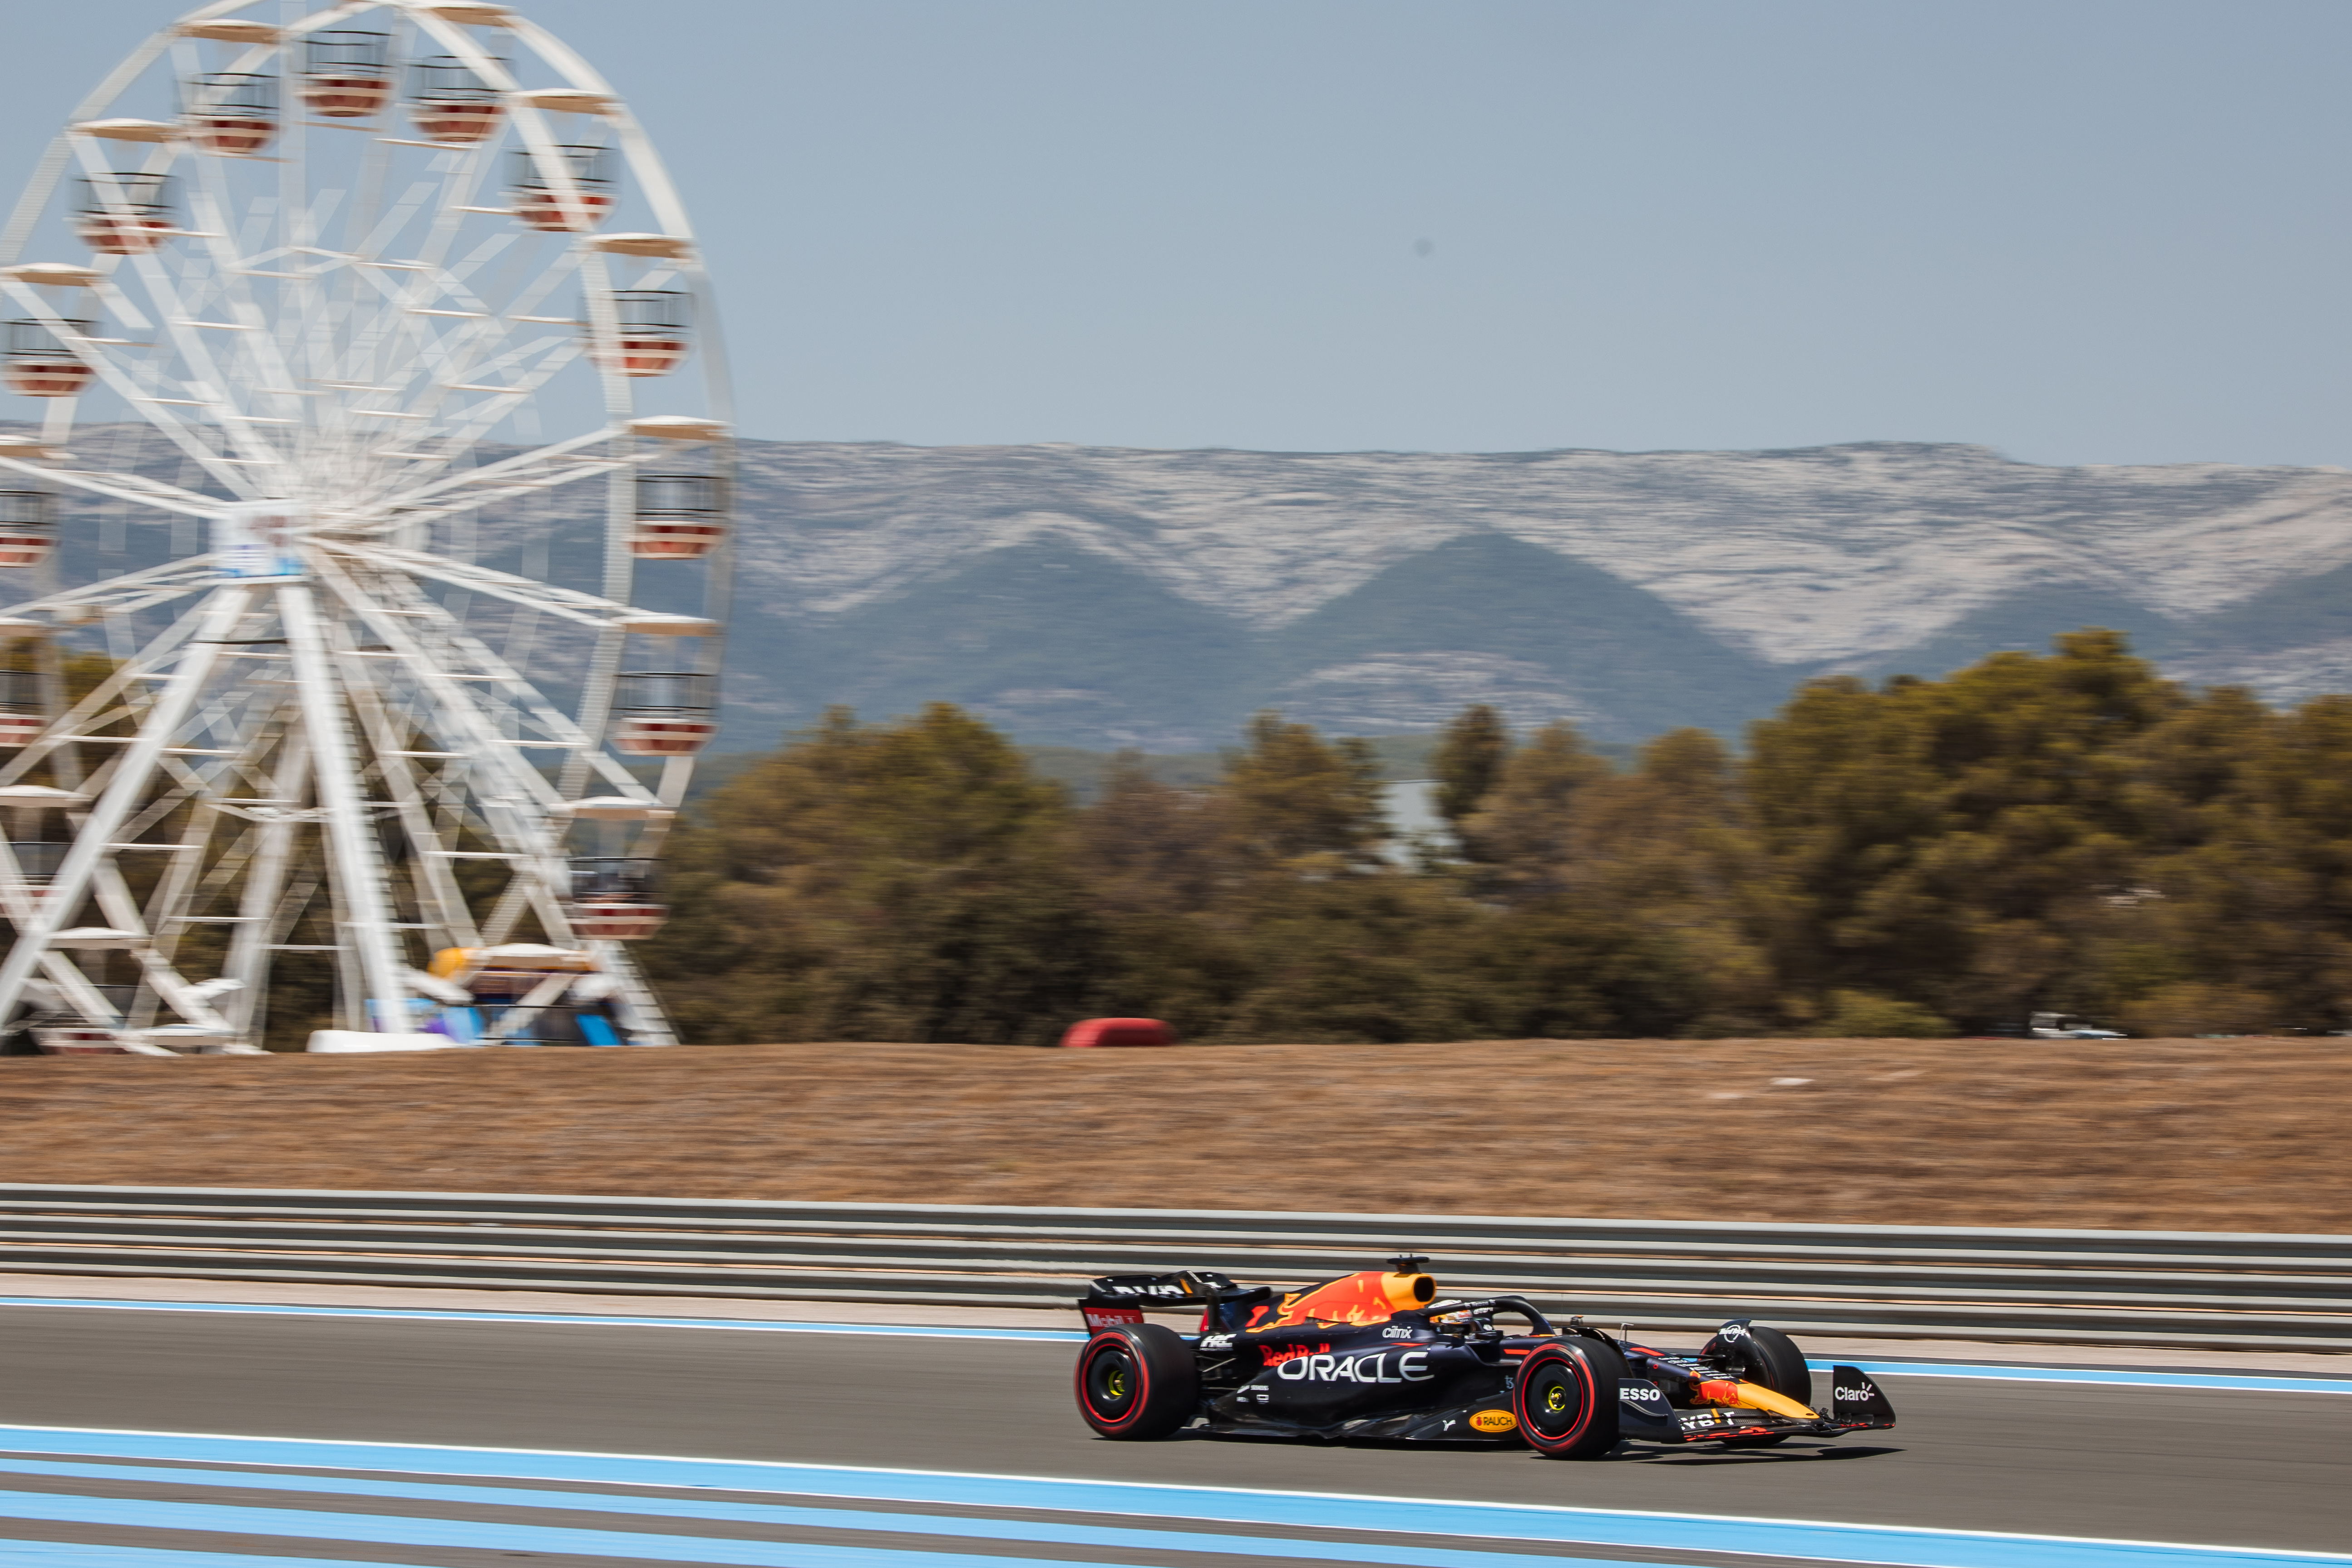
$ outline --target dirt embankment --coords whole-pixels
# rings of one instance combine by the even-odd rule
[[[0,1059],[0,1156],[8,1179],[38,1182],[698,1195],[844,1200],[2352,1232],[2352,1163],[2342,1156],[2352,1051],[2335,1040],[2235,1039],[2050,1044],[1898,1041],[1513,1042],[1382,1047],[1277,1046],[1088,1053],[943,1046],[808,1045],[639,1051],[508,1050],[377,1058]]]

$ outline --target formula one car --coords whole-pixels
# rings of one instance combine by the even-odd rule
[[[1833,1370],[1829,1413],[1814,1409],[1807,1361],[1785,1333],[1742,1318],[1725,1322],[1697,1352],[1665,1352],[1611,1336],[1577,1317],[1559,1325],[1518,1295],[1440,1300],[1425,1258],[1403,1255],[1374,1269],[1281,1293],[1207,1270],[1098,1278],[1079,1303],[1091,1334],[1076,1366],[1076,1392],[1083,1417],[1106,1438],[1163,1438],[1199,1421],[1212,1431],[1276,1436],[1526,1445],[1550,1458],[1593,1458],[1611,1453],[1622,1440],[1764,1447],[1799,1434],[1824,1437],[1894,1426],[1895,1411],[1873,1380],[1851,1366]],[[1202,1315],[1192,1336],[1146,1321],[1144,1313],[1197,1307]],[[1496,1326],[1497,1316],[1525,1321],[1524,1333]]]

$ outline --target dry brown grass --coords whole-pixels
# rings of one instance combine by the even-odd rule
[[[2352,1164],[2343,1155],[2352,1042],[2247,1038],[2047,1044],[1864,1040],[1513,1042],[1380,1047],[1276,1046],[1087,1053],[945,1046],[801,1045],[645,1051],[509,1050],[373,1058],[0,1059],[0,1167],[15,1181],[772,1197],[802,1199],[2352,1232]]]

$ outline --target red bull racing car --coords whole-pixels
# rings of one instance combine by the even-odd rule
[[[1869,1376],[1850,1366],[1833,1370],[1829,1410],[1815,1409],[1808,1363],[1788,1335],[1742,1318],[1725,1322],[1697,1352],[1664,1352],[1612,1337],[1578,1318],[1559,1325],[1518,1295],[1440,1300],[1424,1258],[1404,1255],[1375,1269],[1282,1293],[1206,1270],[1097,1279],[1079,1304],[1091,1334],[1076,1368],[1076,1392],[1083,1417],[1106,1438],[1159,1439],[1199,1422],[1213,1431],[1276,1436],[1525,1444],[1551,1458],[1592,1458],[1611,1453],[1622,1441],[1762,1447],[1798,1435],[1825,1437],[1895,1426],[1893,1406]],[[1201,1308],[1198,1332],[1187,1336],[1146,1321],[1145,1310],[1191,1310]]]

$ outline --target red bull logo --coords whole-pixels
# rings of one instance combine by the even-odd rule
[[[1427,1305],[1435,1296],[1434,1279],[1427,1274],[1365,1271],[1284,1296],[1278,1307],[1260,1307],[1248,1325],[1255,1330],[1327,1323],[1354,1325],[1384,1322],[1397,1312]]]

